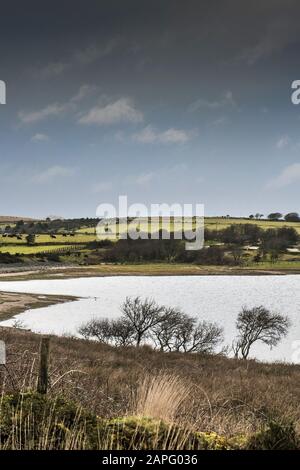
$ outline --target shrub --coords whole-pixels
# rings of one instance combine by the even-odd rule
[[[250,437],[247,444],[247,448],[251,450],[295,450],[299,449],[299,441],[297,437],[295,429],[294,424],[290,422],[284,423],[276,421],[270,421],[267,427],[259,432]]]
[[[253,435],[238,435],[231,437],[223,436],[213,432],[196,432],[187,427],[176,424],[172,421],[165,421],[159,418],[144,416],[128,416],[109,419],[100,418],[93,414],[85,411],[73,403],[59,396],[52,398],[35,393],[17,393],[2,396],[0,405],[0,450],[78,450],[82,449],[125,450],[236,450],[240,449],[255,450],[294,450],[299,449],[299,443],[293,423],[276,421],[271,421],[265,428]]]
[[[96,448],[97,438],[97,420],[94,415],[86,412],[73,403],[59,396],[54,399],[35,393],[16,393],[9,395],[4,395],[1,400],[0,407],[0,445],[3,450],[7,448],[15,450],[26,449],[69,449]]]
[[[59,262],[61,261],[60,257],[58,253],[52,252],[54,253],[48,253],[46,256],[47,261],[52,262]]]
[[[23,262],[23,259],[17,254],[13,255],[9,253],[0,253],[0,264],[6,264],[19,263]]]
[[[105,436],[106,442],[102,443],[103,448],[109,448],[113,450],[233,450],[243,448],[247,439],[242,437],[236,438],[228,438],[220,436],[215,433],[196,433],[180,427],[174,424],[168,424],[160,420],[143,417],[134,417],[117,418],[102,422],[100,436]]]

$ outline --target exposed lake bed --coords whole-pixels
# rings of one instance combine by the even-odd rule
[[[27,293],[13,292],[6,292],[0,291],[0,321],[3,321],[15,316],[29,309],[41,308],[60,303],[74,301],[72,300],[77,300],[76,297],[71,296],[55,295],[41,295]]]

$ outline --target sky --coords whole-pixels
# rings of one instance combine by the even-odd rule
[[[44,218],[52,215],[66,217],[95,217],[97,206],[102,203],[117,204],[119,195],[127,195],[129,204],[204,204],[206,215],[246,216],[255,213],[300,211],[299,189],[300,177],[300,107],[291,102],[291,83],[300,78],[300,3],[296,0],[196,0],[162,0],[56,1],[12,0],[1,5],[0,50],[0,79],[6,82],[6,105],[0,104],[0,214]]]

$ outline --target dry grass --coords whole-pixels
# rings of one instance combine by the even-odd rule
[[[133,414],[159,419],[170,422],[174,421],[180,407],[189,395],[191,387],[187,384],[178,376],[162,372],[161,372],[153,376],[147,375],[137,389],[135,404],[135,408]]]
[[[185,450],[194,449],[197,437],[189,428],[179,427],[172,423],[164,423],[163,421],[140,417],[126,417],[107,421],[95,418],[92,429],[88,422],[81,419],[82,409],[78,407],[74,420],[71,424],[62,420],[57,416],[54,403],[48,414],[44,411],[41,417],[34,408],[28,411],[20,399],[19,405],[11,412],[9,432],[0,433],[0,451],[5,450],[88,450],[92,449],[105,450],[135,450],[139,449],[168,450]],[[3,405],[0,400],[0,415],[2,415],[2,409]],[[30,398],[34,403],[35,398],[32,394]],[[204,435],[202,445],[207,442]],[[200,435],[197,443],[201,443]]]
[[[55,413],[55,401],[48,414],[44,413],[41,420],[37,424],[37,416],[31,408],[25,419],[21,418],[26,411],[22,401],[22,394],[20,401],[15,409],[11,413],[11,420],[10,433],[4,439],[0,431],[0,450],[54,450],[58,448],[61,450],[80,450],[85,449],[85,424],[80,422],[81,408],[78,408],[73,425],[69,427],[67,432],[63,432],[66,428],[64,421],[58,419]],[[0,412],[2,412],[3,402],[3,394],[0,401]],[[58,445],[58,436],[63,438],[59,439],[60,443]]]
[[[300,365],[264,364],[253,361],[245,361],[230,359],[220,356],[205,356],[196,354],[162,353],[152,350],[148,347],[134,348],[114,348],[109,346],[77,339],[53,337],[51,341],[50,387],[50,396],[61,394],[101,417],[112,418],[129,415],[134,412],[186,425],[191,429],[209,432],[214,431],[222,435],[230,435],[255,432],[265,423],[272,418],[290,420],[299,425],[300,419]],[[37,378],[38,354],[40,337],[31,333],[1,327],[0,338],[6,341],[8,353],[8,369],[10,373],[0,367],[0,385],[4,391],[9,392],[16,389],[25,391],[35,389]]]

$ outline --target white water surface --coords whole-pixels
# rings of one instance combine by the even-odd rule
[[[273,351],[264,345],[256,345],[251,354],[260,360],[275,361],[300,362],[300,276],[295,275],[277,276],[244,276],[122,276],[66,279],[52,280],[0,281],[0,290],[5,291],[43,294],[70,295],[80,297],[80,300],[37,309],[28,310],[12,319],[0,323],[4,326],[11,326],[15,319],[21,320],[27,328],[39,333],[68,334],[77,334],[77,329],[81,324],[94,317],[114,318],[120,316],[120,306],[127,296],[153,297],[159,304],[178,307],[189,314],[210,321],[216,322],[223,326],[225,335],[225,344],[230,345],[236,333],[235,328],[236,317],[243,306],[252,307],[261,305],[288,316],[293,323],[288,336]]]

